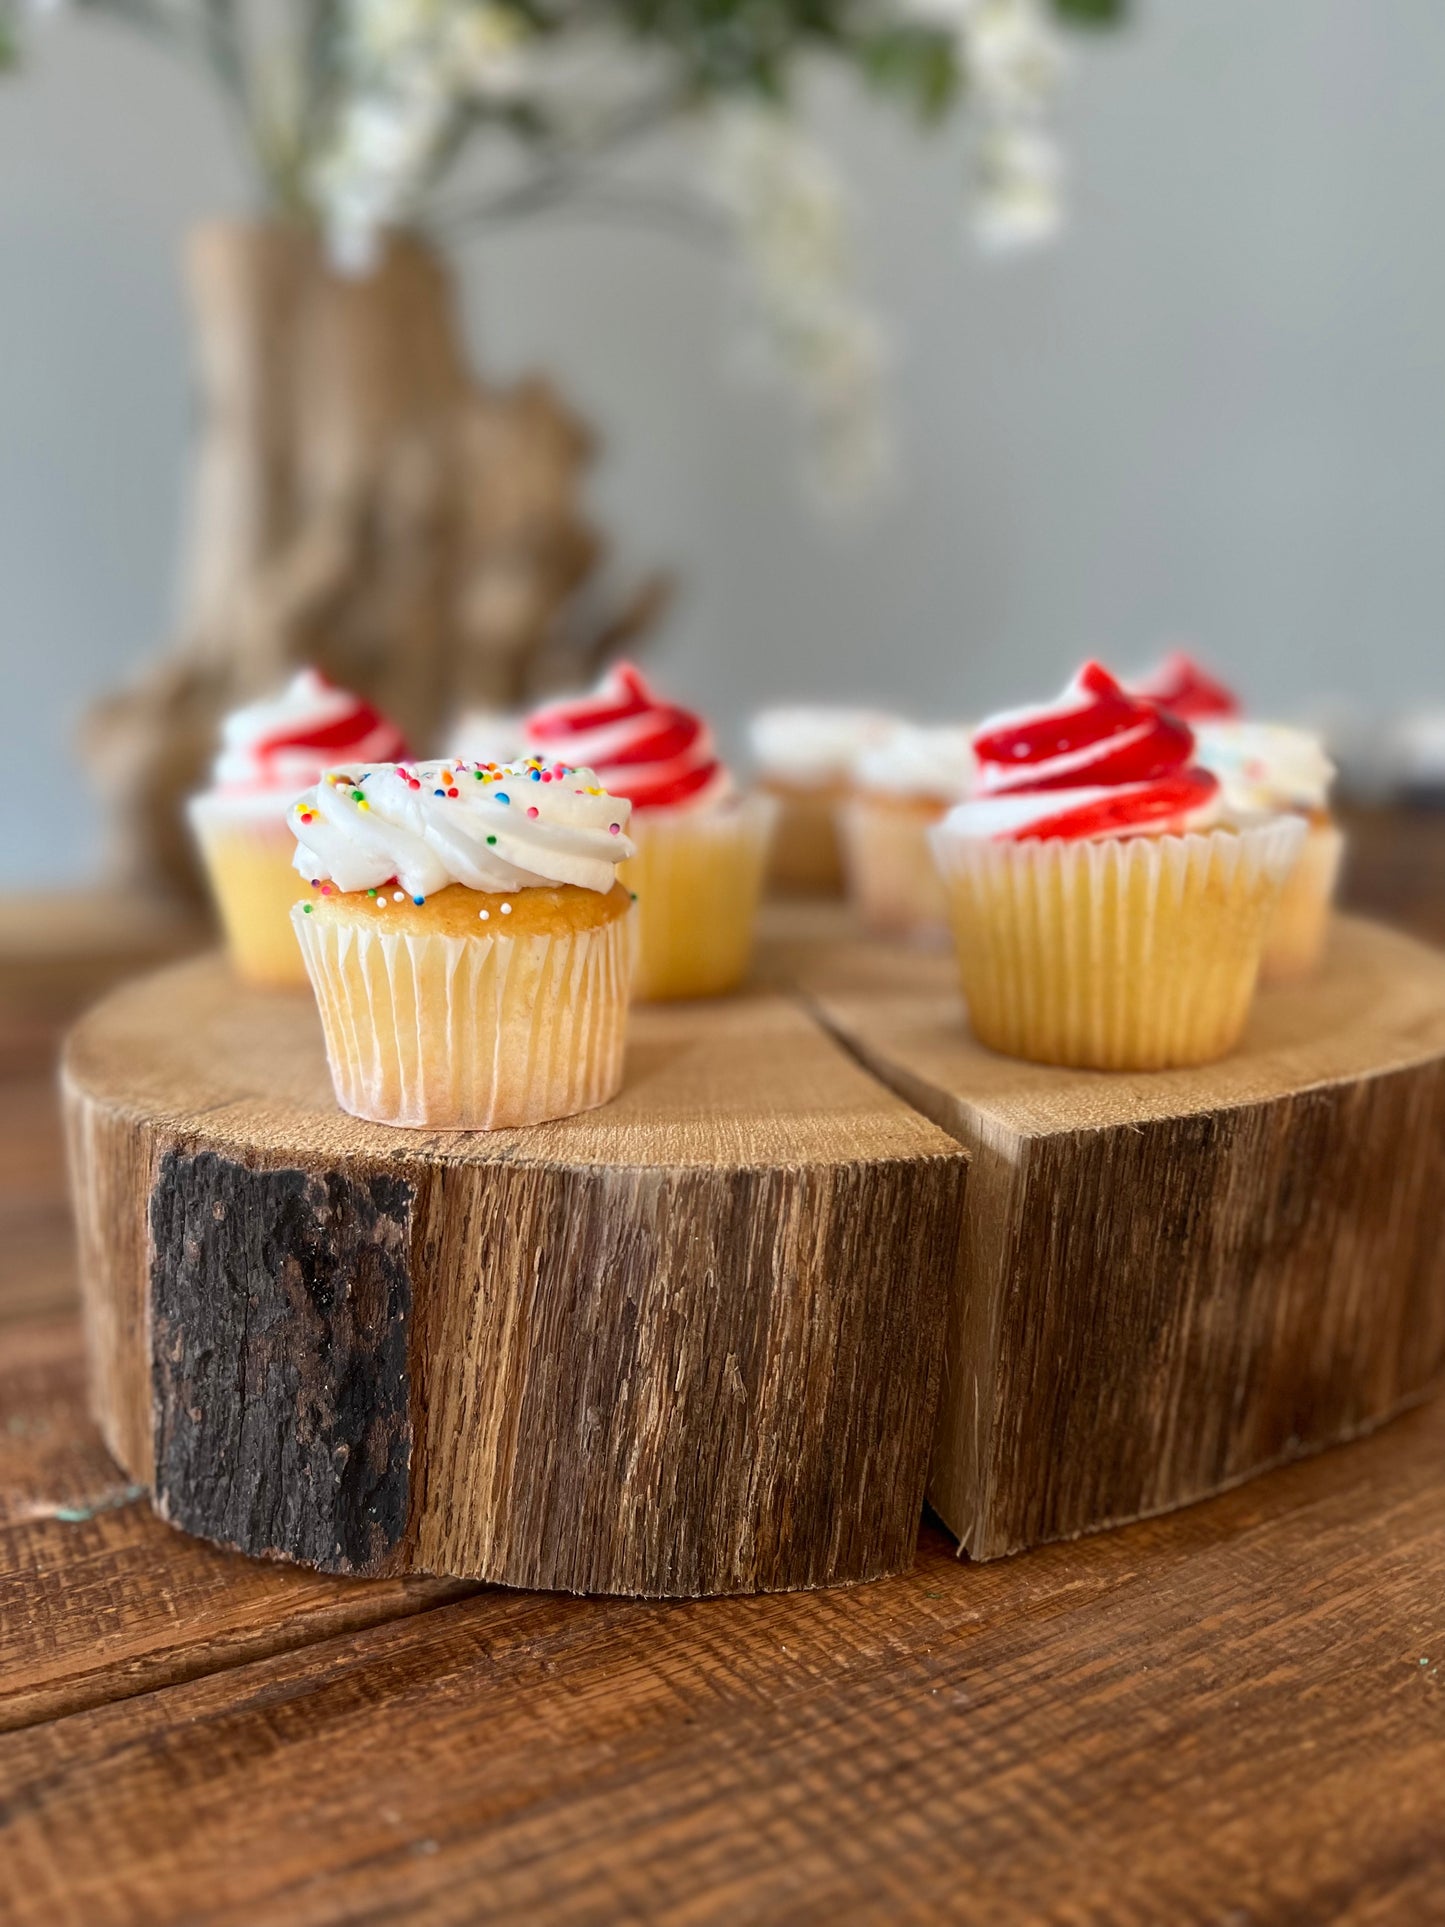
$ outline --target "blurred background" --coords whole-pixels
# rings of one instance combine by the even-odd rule
[[[646,658],[669,688],[711,710],[732,746],[749,709],[787,696],[876,697],[919,714],[965,718],[1052,690],[1090,652],[1127,671],[1184,638],[1265,713],[1350,712],[1368,721],[1444,700],[1445,262],[1435,236],[1445,134],[1435,88],[1445,64],[1445,11],[1433,0],[1141,0],[1122,26],[1069,37],[1051,120],[1067,170],[1063,231],[1046,248],[980,251],[967,229],[968,111],[925,130],[838,71],[805,77],[802,121],[831,154],[855,220],[857,286],[886,339],[892,473],[858,502],[822,499],[792,401],[746,372],[736,266],[694,237],[569,213],[461,237],[451,251],[471,356],[491,382],[544,371],[599,438],[583,494],[623,580],[662,567],[678,585]],[[225,118],[202,82],[141,37],[61,11],[0,86],[0,641],[24,803],[0,861],[6,886],[55,885],[94,874],[101,842],[74,732],[84,706],[130,677],[173,636],[196,391],[179,250],[195,221],[248,210],[252,191]],[[668,176],[668,134],[652,166]]]

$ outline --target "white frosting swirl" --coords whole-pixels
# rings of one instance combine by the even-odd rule
[[[1280,725],[1221,720],[1194,723],[1197,761],[1217,775],[1227,809],[1239,813],[1287,810],[1322,813],[1328,806],[1329,791],[1336,772],[1318,736],[1304,730]]]
[[[884,740],[897,725],[896,720],[879,712],[858,708],[819,706],[786,706],[760,711],[749,723],[749,739],[754,759],[764,775],[801,788],[821,787],[848,779],[859,752]]]
[[[1138,833],[1169,833],[1180,835],[1203,830],[1219,823],[1223,815],[1220,790],[1212,788],[1197,801],[1185,801],[1164,817],[1148,816],[1133,830],[1128,823],[1128,812],[1157,800],[1160,787],[1152,782],[1131,785],[1085,786],[1022,793],[976,794],[956,804],[944,820],[945,827],[957,835],[985,839],[1017,839],[1064,816],[1075,816],[1106,810],[1118,813],[1098,827],[1073,833],[1088,840]]]
[[[489,893],[568,883],[604,894],[614,886],[616,865],[636,853],[626,834],[631,805],[603,791],[591,771],[533,759],[524,763],[482,767],[457,760],[422,764],[386,764],[331,773],[292,805],[288,818],[298,843],[293,865],[307,880],[328,880],[345,892],[377,888],[395,878],[410,895],[420,899],[453,883]]]
[[[962,725],[922,726],[898,722],[881,741],[866,746],[855,758],[854,775],[862,788],[882,793],[952,802],[966,796],[972,785],[976,768],[971,729]]]

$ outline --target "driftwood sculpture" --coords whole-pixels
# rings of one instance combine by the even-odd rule
[[[661,611],[668,585],[657,576],[611,605],[595,589],[608,547],[583,514],[578,496],[593,439],[544,380],[500,390],[479,383],[465,361],[450,278],[439,257],[412,238],[395,237],[373,275],[347,279],[331,270],[315,232],[301,226],[212,224],[198,230],[187,252],[187,276],[199,343],[200,419],[182,619],[175,648],[89,717],[87,753],[109,800],[115,874],[130,885],[189,895],[198,885],[179,805],[204,779],[221,715],[310,661],[392,714],[418,749],[435,749],[448,719],[469,706],[510,707],[535,691],[587,676],[613,650],[635,642]]]

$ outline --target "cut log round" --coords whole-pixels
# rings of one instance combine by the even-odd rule
[[[929,1499],[969,1553],[984,1559],[1181,1506],[1281,1462],[1367,1431],[1431,1391],[1445,1377],[1445,956],[1367,922],[1339,918],[1325,970],[1315,981],[1262,991],[1240,1050],[1212,1067],[1132,1076],[1052,1069],[991,1054],[968,1035],[951,960],[848,939],[826,913],[798,911],[772,955],[773,978],[803,985],[828,1023],[866,1065],[971,1151],[960,1284],[953,1303]]]
[[[214,957],[144,978],[109,997],[71,1034],[64,1073],[95,1405],[109,1448],[174,1524],[245,1551],[355,1573],[422,1571],[564,1590],[681,1597],[867,1580],[912,1563],[967,1167],[960,1147],[859,1067],[794,1001],[772,994],[636,1013],[623,1095],[598,1113],[524,1131],[474,1134],[392,1131],[336,1110],[310,997],[244,989]]]
[[[969,1552],[983,1559],[1189,1503],[1285,1460],[1370,1430],[1445,1377],[1445,957],[1376,927],[1342,919],[1326,972],[1313,984],[1263,992],[1241,1051],[1208,1069],[1132,1077],[1051,1070],[994,1056],[970,1040],[948,960],[856,939],[838,910],[776,912],[760,966],[774,984],[800,987],[841,1047],[781,990],[718,1005],[639,1010],[623,1097],[592,1117],[491,1137],[389,1131],[340,1116],[331,1100],[314,1015],[305,998],[241,992],[215,961],[168,972],[112,996],[73,1035],[65,1073],[97,1410],[112,1450],[175,1522],[227,1543],[346,1571],[428,1571],[571,1589],[683,1595],[858,1580],[908,1563],[941,1358],[943,1377],[929,1498]]]

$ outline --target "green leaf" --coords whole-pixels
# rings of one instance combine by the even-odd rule
[[[883,29],[862,41],[855,54],[866,77],[879,91],[902,98],[926,122],[935,122],[945,114],[958,95],[961,79],[953,38],[931,30],[903,26]]]
[[[1053,0],[1054,10],[1061,20],[1071,25],[1088,28],[1101,28],[1122,25],[1128,17],[1130,0]]]

